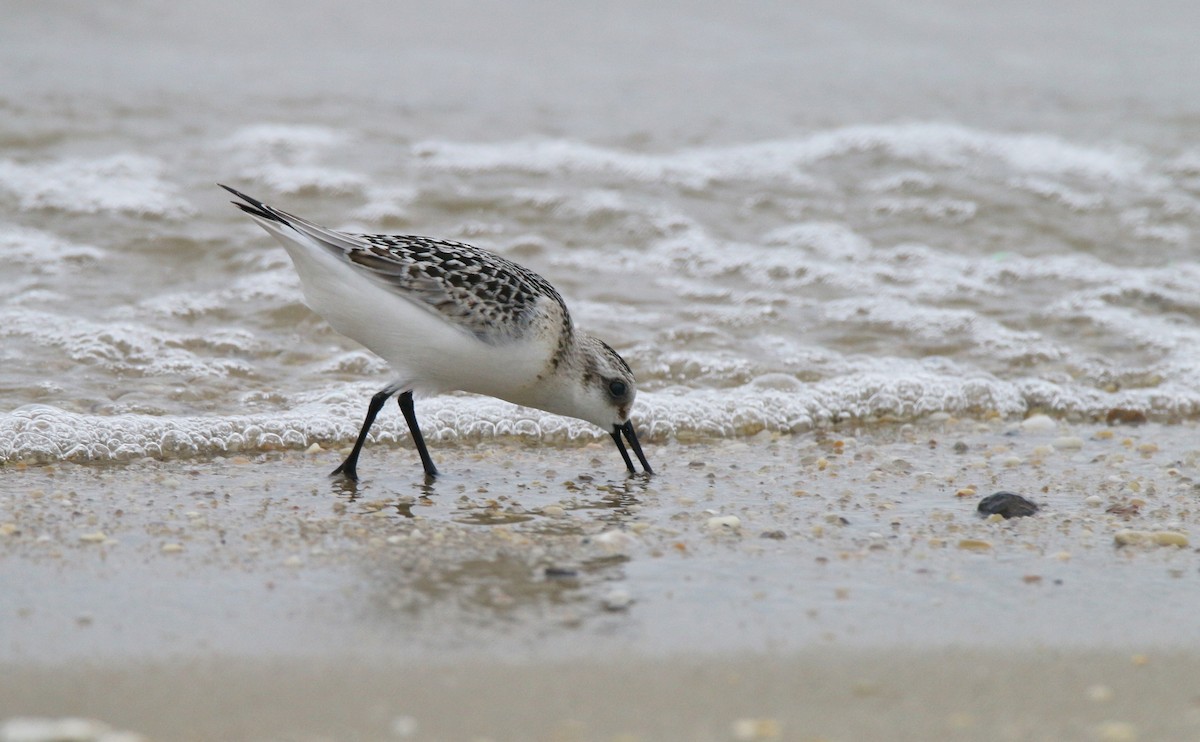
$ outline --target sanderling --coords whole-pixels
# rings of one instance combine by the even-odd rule
[[[284,245],[299,275],[307,304],[337,331],[357,341],[387,361],[395,372],[395,379],[372,397],[358,437],[348,457],[333,473],[357,479],[357,461],[371,425],[387,399],[395,394],[428,478],[438,475],[414,415],[413,392],[467,391],[595,423],[611,435],[629,471],[637,473],[624,444],[623,434],[646,473],[652,473],[629,417],[637,387],[630,367],[612,348],[599,339],[576,331],[562,297],[543,277],[505,258],[466,244],[417,236],[353,234],[331,230],[271,207],[222,184],[241,201],[232,202]]]

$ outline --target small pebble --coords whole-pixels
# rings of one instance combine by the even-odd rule
[[[1006,519],[1017,517],[1025,517],[1034,515],[1039,509],[1038,505],[1024,497],[1011,492],[1002,491],[995,493],[984,498],[978,503],[977,510],[981,515],[999,515]]]
[[[145,738],[136,733],[114,730],[104,723],[90,719],[72,718],[53,719],[30,717],[15,717],[0,723],[0,742],[144,742]]]
[[[783,530],[772,530],[763,532],[760,537],[769,539],[780,540],[786,539],[787,535]]]
[[[1075,436],[1063,436],[1055,439],[1052,443],[1053,447],[1060,450],[1077,450],[1083,448],[1084,442],[1082,438]]]
[[[1145,531],[1129,529],[1121,529],[1114,534],[1114,541],[1117,546],[1148,545],[1186,547],[1190,544],[1187,534],[1171,531]]]
[[[605,595],[602,599],[602,603],[605,609],[612,611],[622,611],[627,609],[634,601],[632,594],[625,588],[614,588]]]
[[[1150,539],[1150,532],[1127,529],[1123,529],[1118,531],[1114,535],[1114,541],[1117,546],[1140,545],[1149,543]]]
[[[1101,742],[1135,742],[1139,739],[1136,727],[1132,724],[1126,722],[1114,721],[1106,721],[1096,726],[1096,738]]]
[[[958,545],[959,549],[979,551],[984,551],[992,548],[991,542],[985,540],[968,538],[959,540]]]
[[[79,536],[79,541],[86,543],[102,543],[107,540],[107,536],[102,530],[90,533],[86,533]]]
[[[160,548],[161,553],[181,553],[184,549],[183,545],[178,543],[165,543]]]
[[[1036,414],[1022,421],[1020,426],[1023,431],[1033,433],[1045,433],[1052,432],[1057,429],[1057,424],[1055,420],[1047,415],[1043,414]]]
[[[1129,503],[1115,504],[1105,509],[1106,513],[1117,515],[1127,519],[1139,514],[1140,505],[1132,502]]]
[[[759,742],[765,740],[775,740],[781,738],[782,728],[779,722],[774,719],[745,718],[736,720],[731,727],[732,737],[739,742]]]
[[[1090,495],[1084,499],[1084,503],[1090,506],[1095,507],[1103,504],[1104,500],[1100,496],[1096,495]]]
[[[1152,533],[1152,539],[1153,543],[1159,546],[1166,546],[1187,547],[1189,544],[1188,536],[1180,532],[1166,531],[1157,531]]]
[[[609,530],[598,535],[593,539],[596,544],[601,546],[611,553],[621,553],[626,552],[631,549],[637,544],[638,540],[634,535],[622,530]]]
[[[1114,408],[1109,410],[1106,416],[1106,422],[1110,425],[1118,424],[1137,425],[1146,423],[1148,419],[1145,413],[1139,410],[1120,408]]]
[[[740,519],[736,516],[716,516],[708,519],[705,526],[711,531],[729,531],[736,532],[740,531],[741,525]]]

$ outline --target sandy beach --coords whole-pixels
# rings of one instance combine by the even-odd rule
[[[0,716],[83,716],[154,739],[996,739],[1189,739],[1200,729],[1196,613],[1195,490],[1194,425],[1068,425],[1045,418],[970,420],[938,415],[921,422],[707,443],[649,443],[659,475],[626,479],[606,445],[543,447],[519,441],[440,447],[446,476],[426,486],[412,450],[391,445],[368,448],[359,486],[326,478],[338,451],[284,452],[211,461],[9,467],[0,472],[0,578],[6,586]],[[1038,515],[1010,520],[976,513],[978,499],[1001,489],[1022,494],[1042,505]]]
[[[0,742],[427,742],[887,741],[1136,742],[1200,740],[1200,155],[1195,0],[995,5],[935,0],[788,3],[300,2],[8,2],[0,46]],[[418,398],[416,413],[442,477],[427,484],[398,406],[386,405],[359,463],[360,484],[329,478],[358,432],[369,398],[406,376],[309,309],[289,254],[229,203],[217,182],[346,233],[420,235],[476,245],[534,270],[560,293],[575,326],[613,346],[637,378],[631,416],[656,475],[629,477],[603,425],[452,392]],[[1030,517],[980,516],[979,501],[1007,491],[1039,505]],[[398,316],[381,308],[377,339]]]

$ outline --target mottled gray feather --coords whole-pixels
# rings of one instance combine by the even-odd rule
[[[527,329],[539,300],[551,300],[558,304],[566,321],[565,330],[569,335],[571,323],[566,306],[558,292],[541,276],[503,257],[466,244],[417,236],[361,234],[352,236],[366,243],[357,249],[340,251],[345,259],[368,274],[427,304],[449,321],[488,343],[504,342],[518,337]]]
[[[510,260],[485,250],[458,242],[406,235],[353,234],[332,230],[262,203],[230,188],[222,186],[249,203],[240,207],[259,218],[284,224],[313,239],[334,255],[359,269],[365,275],[397,290],[399,295],[426,306],[453,325],[490,344],[500,344],[520,338],[533,320],[539,300],[551,300],[561,308],[563,323],[555,363],[570,344],[573,333],[572,323],[565,303],[553,286],[539,275]]]

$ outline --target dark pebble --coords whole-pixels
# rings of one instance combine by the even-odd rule
[[[1148,419],[1144,412],[1139,410],[1114,408],[1109,410],[1106,416],[1106,421],[1108,425],[1140,425],[1146,423]]]
[[[960,454],[968,453],[969,447],[964,441],[959,441],[954,444],[953,449],[955,453]]]
[[[552,579],[572,579],[578,577],[578,571],[570,568],[556,567],[546,567],[544,573],[547,578]]]
[[[998,492],[982,499],[979,503],[977,509],[980,514],[985,516],[993,514],[999,514],[1006,519],[1035,515],[1039,508],[1037,504],[1019,495],[1009,492]]]
[[[759,537],[778,540],[786,539],[787,536],[785,532],[781,530],[764,531]]]

